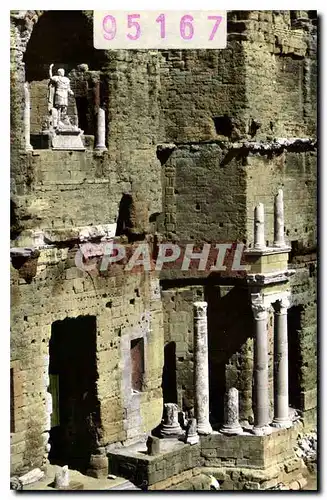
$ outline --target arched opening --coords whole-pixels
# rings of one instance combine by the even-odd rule
[[[24,55],[25,71],[25,78],[29,84],[31,108],[30,122],[31,142],[34,147],[39,147],[40,140],[38,136],[42,130],[46,130],[46,124],[48,117],[48,107],[47,98],[49,78],[49,66],[53,63],[53,74],[56,74],[59,68],[63,68],[66,76],[70,78],[74,97],[69,99],[67,114],[71,117],[78,117],[79,126],[88,135],[95,135],[96,115],[95,106],[106,103],[105,89],[100,80],[100,71],[107,57],[106,51],[96,50],[93,46],[93,31],[92,20],[80,11],[46,11],[40,17],[33,30]]]
[[[90,456],[97,446],[97,431],[100,423],[99,406],[96,391],[97,370],[96,365],[96,318],[92,316],[80,316],[76,318],[68,318],[62,321],[57,321],[52,324],[52,330],[49,348],[49,371],[50,385],[48,389],[52,396],[52,406],[50,440],[51,449],[49,455],[49,459],[52,464],[66,465],[85,473],[89,465]]]

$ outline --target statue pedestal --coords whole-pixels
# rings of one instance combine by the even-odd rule
[[[61,129],[57,128],[51,132],[51,141],[52,149],[57,150],[80,150],[84,151],[85,147],[83,143],[82,138],[83,131],[79,129]]]

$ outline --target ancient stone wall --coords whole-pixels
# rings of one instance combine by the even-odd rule
[[[74,264],[76,249],[55,249],[43,250],[38,260],[37,273],[32,283],[28,284],[20,275],[19,269],[12,271],[12,309],[11,358],[17,364],[13,366],[16,391],[14,414],[15,432],[12,436],[12,468],[14,472],[42,465],[49,430],[47,384],[47,375],[49,363],[49,344],[52,322],[68,318],[91,315],[96,316],[97,333],[96,362],[98,375],[97,386],[97,396],[100,403],[100,421],[97,446],[103,446],[112,442],[125,440],[149,431],[160,423],[162,409],[161,385],[163,344],[162,315],[160,298],[151,284],[151,279],[138,274],[118,275],[111,278],[93,276],[77,269]],[[145,369],[143,389],[139,394],[131,394],[129,365],[125,363],[130,353],[130,340],[136,337],[145,338]],[[21,389],[17,393],[17,383]]]
[[[41,228],[55,247],[41,252],[40,257],[22,270],[12,268],[12,360],[14,432],[12,436],[12,472],[41,465],[45,454],[50,409],[47,394],[48,350],[52,323],[66,318],[89,315],[96,316],[97,332],[97,396],[100,402],[99,448],[116,441],[132,440],[160,423],[162,405],[163,344],[175,343],[176,399],[180,406],[191,407],[193,398],[193,322],[192,303],[196,300],[208,300],[211,403],[218,421],[222,418],[222,398],[226,388],[235,384],[240,392],[240,418],[252,418],[252,316],[245,289],[232,283],[185,282],[176,274],[162,273],[162,305],[158,294],[151,298],[151,278],[136,274],[112,277],[95,277],[81,273],[74,265],[75,241],[79,226],[117,223],[124,199],[131,200],[134,231],[139,233],[159,230],[165,238],[193,241],[243,241],[249,244],[253,241],[253,207],[259,202],[265,203],[266,213],[266,238],[271,244],[273,233],[273,198],[280,186],[284,189],[286,237],[292,244],[291,266],[297,270],[292,286],[292,307],[289,314],[290,350],[296,372],[291,381],[292,405],[304,411],[312,423],[316,405],[316,255],[316,170],[316,22],[312,12],[282,11],[241,11],[228,13],[228,48],[218,51],[97,51],[96,57],[92,46],[91,17],[85,13],[70,13],[67,18],[80,34],[70,48],[68,34],[56,25],[61,15],[31,11],[15,11],[12,15],[11,34],[11,120],[12,234],[13,246],[32,246],[32,232]],[[31,83],[32,131],[39,132],[46,101],[46,72],[51,62],[66,63],[68,72],[84,62],[101,74],[105,99],[107,152],[95,153],[91,138],[85,152],[62,152],[35,148],[33,152],[25,153],[23,126],[23,85],[26,79]],[[133,393],[130,384],[130,343],[137,338],[144,338],[146,374],[142,393]],[[274,139],[299,137],[308,141],[283,146]],[[270,390],[272,394],[272,325],[269,320],[270,355]],[[51,47],[51,35],[56,26],[56,33],[63,33],[61,44]],[[239,142],[244,139],[258,142],[252,148]],[[63,61],[59,51],[66,49],[67,60]]]

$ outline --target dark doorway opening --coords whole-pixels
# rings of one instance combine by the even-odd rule
[[[302,361],[300,345],[301,319],[303,308],[301,305],[291,307],[288,311],[288,347],[289,369],[289,403],[292,408],[301,409],[301,367]]]
[[[163,397],[164,403],[177,403],[177,390],[176,367],[176,346],[175,342],[170,342],[165,345],[164,350],[164,363],[162,379],[162,383]]]
[[[116,236],[120,236],[128,233],[132,226],[131,214],[133,202],[132,195],[124,193],[120,201],[118,217],[117,221]]]
[[[248,342],[252,335],[253,329],[252,312],[248,303],[248,292],[246,288],[240,287],[222,287],[209,284],[205,288],[205,299],[208,303],[207,315],[208,319],[208,343],[210,422],[214,425],[222,424],[224,420],[224,397],[227,390],[232,387],[236,387],[239,391],[239,411],[241,420],[246,420],[252,417],[252,394],[253,360],[248,355]]]
[[[50,359],[49,366],[50,386],[48,390],[52,395],[52,409],[50,439],[51,449],[49,455],[50,462],[54,464],[65,465],[85,473],[89,465],[90,457],[96,447],[97,439],[97,430],[99,426],[99,406],[96,391],[97,372],[96,367],[96,318],[92,316],[82,316],[75,318],[68,318],[62,321],[57,321],[52,324],[52,330],[49,348]]]

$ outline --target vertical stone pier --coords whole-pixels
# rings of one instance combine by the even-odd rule
[[[257,435],[265,435],[271,433],[269,414],[269,394],[268,371],[268,345],[267,324],[268,308],[264,303],[261,294],[252,294],[251,299],[255,323],[254,350],[254,405],[253,409],[254,413],[254,424],[253,433]]]
[[[197,427],[198,433],[206,435],[212,433],[212,429],[209,420],[209,378],[208,355],[207,314],[207,302],[196,302],[193,304],[194,310],[194,378],[195,400],[195,416],[197,420]]]
[[[261,249],[265,249],[266,247],[264,229],[264,206],[261,202],[255,207],[254,212],[254,248],[259,250]]]
[[[105,111],[101,108],[99,106],[98,110],[97,119],[97,141],[96,148],[94,149],[101,150],[107,150],[105,143],[106,130],[105,123]]]
[[[289,417],[289,394],[288,371],[288,342],[287,319],[287,311],[290,304],[289,293],[273,304],[274,308],[274,328],[275,332],[274,345],[274,382],[275,386],[274,395],[274,417],[272,425],[281,428],[286,428],[291,427],[292,423]]]
[[[24,85],[24,126],[25,146],[25,150],[28,151],[34,150],[30,143],[30,97],[29,86],[27,82],[25,82]]]
[[[274,204],[274,238],[273,247],[285,247],[284,228],[284,210],[283,195],[283,191],[284,190],[280,189],[275,197]]]

